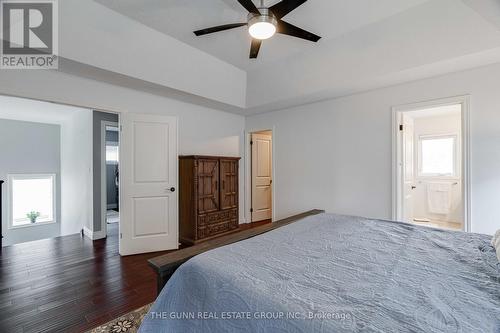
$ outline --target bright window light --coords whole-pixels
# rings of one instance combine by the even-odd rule
[[[456,171],[456,136],[442,136],[440,137],[426,137],[420,138],[420,175],[425,176],[455,176],[457,172]]]
[[[106,162],[109,163],[116,163],[116,165],[119,161],[119,147],[117,146],[107,145],[106,148]]]
[[[9,175],[11,212],[10,217],[11,226],[16,227],[41,223],[48,223],[55,222],[54,214],[55,204],[55,175]]]

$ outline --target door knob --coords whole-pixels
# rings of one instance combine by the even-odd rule
[[[411,186],[412,191],[413,190],[416,189],[416,186]]]
[[[170,190],[171,192],[175,192],[175,187],[171,187]]]

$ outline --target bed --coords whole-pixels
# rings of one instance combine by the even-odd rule
[[[165,286],[140,327],[140,333],[167,332],[360,332],[500,332],[500,265],[490,244],[490,236],[434,229],[397,222],[331,214],[318,214],[251,238],[205,252],[190,259],[179,267]]]

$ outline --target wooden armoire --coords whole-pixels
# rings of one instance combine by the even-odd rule
[[[180,241],[185,244],[194,244],[237,230],[239,226],[239,214],[238,181],[239,157],[195,156],[179,156],[179,219]]]

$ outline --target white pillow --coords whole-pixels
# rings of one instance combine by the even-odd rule
[[[497,240],[497,246],[494,248],[497,249],[497,258],[499,262],[500,260],[500,236]]]
[[[493,237],[491,244],[496,250],[497,259],[500,261],[500,230],[498,230]]]
[[[491,241],[491,245],[496,248],[497,248],[496,244],[498,239],[500,239],[500,229],[496,231]]]
[[[498,230],[497,230],[493,237],[491,241],[491,244],[496,250],[497,259],[500,261],[500,229]]]

